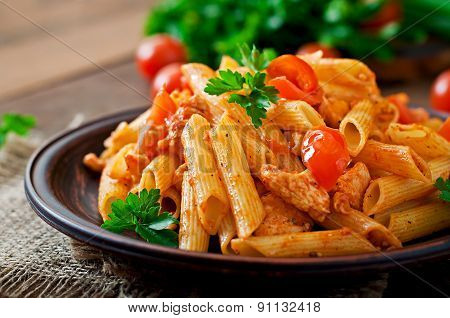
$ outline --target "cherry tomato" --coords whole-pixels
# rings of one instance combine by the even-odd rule
[[[167,91],[164,86],[163,86],[154,99],[149,116],[147,119],[148,124],[153,123],[159,125],[164,123],[165,119],[176,112],[177,108],[176,104],[174,102]]]
[[[388,2],[372,17],[368,20],[363,23],[362,26],[368,28],[377,29],[382,27],[390,23],[398,21],[402,19],[403,14],[403,10],[401,4],[394,0]]]
[[[166,90],[169,94],[170,93],[177,89],[181,90],[184,84],[182,78],[181,63],[173,63],[163,67],[158,73],[157,73],[153,82],[151,91],[153,98],[160,90],[164,85]]]
[[[308,169],[312,173],[316,180],[325,190],[330,191],[335,185],[338,179],[344,172],[350,162],[350,157],[344,137],[337,130],[323,126],[309,131],[305,134],[302,145],[301,151],[303,162]]]
[[[139,70],[143,76],[151,80],[161,68],[173,62],[185,63],[187,59],[186,51],[182,43],[176,39],[166,34],[159,34],[144,39],[139,46],[136,53],[136,60]]]
[[[302,90],[308,93],[313,91],[318,88],[318,80],[313,69],[312,69],[310,65],[295,55],[288,55],[282,55],[278,57],[271,61],[267,69],[268,74],[273,78],[278,77],[284,76],[290,81],[298,86]]]
[[[431,89],[431,104],[434,109],[442,111],[450,112],[450,68],[439,75],[434,82]]]
[[[438,133],[443,136],[446,140],[450,142],[450,118],[449,116],[439,130]]]
[[[323,45],[319,43],[313,42],[309,43],[307,43],[301,46],[298,50],[296,54],[299,55],[306,54],[310,54],[315,52],[321,50],[323,54],[322,57],[327,58],[337,58],[341,57],[339,51],[334,48]]]
[[[319,89],[313,92],[307,93],[304,92],[300,89],[294,84],[283,76],[284,77],[277,77],[269,80],[268,85],[273,86],[279,91],[279,97],[292,100],[302,100],[313,106],[317,106],[321,103],[323,94],[322,95],[322,90]]]

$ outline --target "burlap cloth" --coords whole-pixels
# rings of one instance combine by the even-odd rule
[[[347,276],[333,285],[316,279],[308,283],[304,279],[285,281],[267,281],[263,278],[251,278],[250,286],[247,291],[241,278],[234,280],[222,275],[216,275],[208,279],[203,274],[175,275],[173,270],[152,269],[149,265],[136,263],[130,260],[121,259],[72,240],[54,229],[41,220],[30,208],[24,194],[23,177],[25,167],[29,157],[35,147],[36,141],[32,139],[10,138],[8,143],[0,152],[0,296],[7,297],[168,297],[176,296],[185,297],[245,296],[252,297],[274,296],[295,297],[345,296],[350,297],[381,297],[387,286],[389,274],[378,274],[369,278],[357,278],[351,281]]]

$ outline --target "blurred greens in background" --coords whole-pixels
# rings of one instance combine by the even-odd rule
[[[151,10],[145,26],[146,35],[163,32],[169,33],[180,39],[188,47],[190,60],[206,63],[210,65],[217,65],[220,56],[225,53],[234,57],[238,56],[236,43],[252,43],[261,48],[272,48],[279,53],[295,52],[302,43],[316,42],[336,48],[346,56],[361,58],[369,56],[387,62],[395,56],[394,43],[385,44],[388,39],[400,35],[392,42],[412,44],[422,44],[431,38],[450,42],[450,0],[406,0],[400,1],[378,0],[254,0],[167,0]],[[431,14],[418,23],[426,14]]]

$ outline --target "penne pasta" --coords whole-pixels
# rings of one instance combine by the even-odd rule
[[[287,100],[279,102],[276,107],[271,107],[267,113],[267,119],[271,121],[280,128],[284,130],[291,130],[304,132],[316,126],[323,126],[325,124],[319,113],[311,106],[305,102],[301,101],[290,101]]]
[[[360,235],[347,229],[341,229],[337,230],[297,233],[292,233],[280,235],[255,237],[251,237],[243,239],[236,239],[232,240],[232,247],[238,255],[249,256],[255,256],[262,255],[266,257],[320,257],[366,253],[378,251],[374,246]]]
[[[339,129],[346,141],[350,155],[356,157],[363,148],[369,136],[373,124],[375,112],[375,107],[369,100],[365,99],[357,103],[353,108],[342,120],[340,124]]]
[[[147,167],[143,170],[141,179],[139,187],[141,191],[144,188],[148,190],[152,188],[156,188],[160,189],[160,193],[164,195],[164,192],[172,186],[173,182],[174,174],[177,168],[179,160],[175,155],[163,154],[154,158]]]
[[[450,142],[433,130],[427,127],[417,124],[405,125],[394,123],[392,123],[386,132],[387,135],[393,143],[398,144],[405,145],[410,147],[421,156],[426,159],[430,159],[442,156],[450,157]]]
[[[386,144],[371,140],[369,140],[361,152],[354,160],[362,162],[370,168],[377,169],[381,169],[385,171],[390,172],[396,175],[424,182],[431,182],[431,173],[427,163],[414,151],[410,147],[397,145]]]
[[[403,246],[397,237],[383,225],[359,211],[352,210],[345,214],[334,212],[328,215],[324,221],[320,223],[324,228],[329,230],[338,229],[343,227],[347,227],[366,238],[369,241],[376,247],[383,249],[401,248]]]
[[[326,97],[331,96],[337,99],[350,102],[369,98],[370,96],[379,94],[379,90],[375,81],[375,75],[365,64],[360,61],[352,59],[321,58],[310,64],[318,77],[319,83],[324,92]]]
[[[115,161],[119,160],[120,154],[116,154],[107,164],[103,170],[101,176],[99,185],[98,204],[98,209],[100,214],[104,220],[108,219],[108,214],[111,213],[111,204],[115,201],[119,199],[125,199],[131,186],[123,180],[119,180],[111,178],[110,175],[111,169],[114,165]]]
[[[389,208],[386,210],[381,212],[374,215],[374,220],[386,226],[388,226],[390,217],[390,215],[397,212],[401,212],[407,210],[427,204],[433,202],[437,201],[436,199],[435,192],[432,193],[432,194],[426,197],[418,199],[411,200]]]
[[[404,202],[426,196],[437,190],[432,183],[426,183],[411,179],[404,178],[399,176],[392,175],[392,176],[381,177],[372,181],[365,193],[363,201],[363,212],[368,215],[377,214],[391,207],[393,207]],[[437,158],[428,162],[431,172],[433,182],[439,177],[444,176],[448,176],[450,170],[447,164],[446,165],[447,160],[442,158]]]
[[[198,215],[198,207],[195,202],[194,190],[189,181],[189,176],[187,172],[185,172],[183,177],[182,190],[181,215],[180,218],[179,243],[179,248],[184,250],[202,252],[207,252],[209,244],[209,235],[203,228]]]
[[[258,228],[265,216],[265,212],[249,170],[248,164],[236,128],[237,126],[226,113],[213,131],[211,135],[213,149],[217,160],[222,179],[226,187],[232,210],[236,226],[238,237],[248,237]]]
[[[236,237],[237,234],[236,227],[233,215],[230,210],[230,212],[223,218],[222,222],[219,227],[218,232],[220,248],[223,254],[234,254],[234,252],[231,248],[231,240]]]
[[[199,115],[193,115],[188,122],[185,127],[182,134],[182,141],[184,149],[184,155],[193,184],[196,201],[199,207],[199,215],[201,223],[207,232],[212,235],[217,233],[218,228],[229,207],[227,195],[223,184],[220,178],[212,148],[209,142],[209,137],[210,125],[206,119]]]
[[[388,229],[403,242],[407,242],[433,233],[450,227],[450,206],[448,203],[440,202],[436,202],[416,207],[400,212],[392,213],[390,216]]]

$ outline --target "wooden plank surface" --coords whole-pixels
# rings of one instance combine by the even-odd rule
[[[138,75],[133,60],[117,66],[108,68],[109,71],[128,85],[126,86],[105,72],[98,72],[67,82],[61,83],[45,90],[39,91],[27,96],[8,101],[0,102],[0,113],[7,112],[15,112],[32,114],[37,117],[37,129],[47,137],[65,128],[77,116],[84,121],[129,108],[145,105],[149,103],[147,98],[150,85]]]
[[[142,27],[151,4],[156,1],[140,0],[127,1],[123,0],[103,0],[95,1],[19,0],[17,1],[5,1],[10,7],[0,3],[0,57],[2,75],[0,79],[0,99],[7,99],[27,93],[80,74],[96,70],[96,66],[81,56],[85,56],[96,64],[103,65],[111,64],[132,56],[139,40],[142,36]],[[38,27],[42,27],[54,36],[50,35]]]

